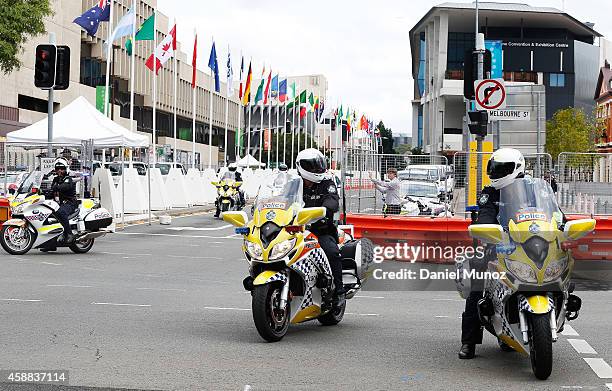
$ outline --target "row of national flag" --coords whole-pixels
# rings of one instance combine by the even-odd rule
[[[303,114],[307,111],[314,112],[318,114],[322,113],[323,102],[319,102],[319,97],[311,94],[307,97],[307,91],[303,90],[300,94],[296,94],[296,86],[294,81],[289,87],[287,78],[281,79],[278,74],[273,75],[271,69],[266,78],[265,65],[262,73],[262,77],[256,92],[253,97],[252,90],[253,78],[251,61],[249,63],[245,81],[243,75],[245,68],[244,57],[241,57],[240,74],[239,98],[243,105],[262,103],[266,106],[273,98],[279,103],[287,103],[289,108],[299,105]],[[168,60],[172,58],[177,47],[175,24],[157,46],[153,54],[149,56],[145,64],[151,71],[158,73]],[[110,20],[110,3],[106,0],[100,0],[97,4],[80,16],[74,19],[74,23],[78,24],[91,36],[95,35],[101,22]],[[124,37],[128,37],[125,44],[127,52],[131,55],[133,49],[132,34],[136,20],[135,12],[130,9],[119,21],[111,34],[110,41],[113,42]],[[134,41],[150,41],[155,39],[155,14],[153,14],[138,27],[134,37]],[[219,68],[215,45],[213,41],[208,64],[214,77],[215,91],[220,92]],[[227,68],[227,74],[228,94],[233,94],[233,71],[231,63],[231,56],[228,51]],[[192,88],[196,87],[197,63],[197,35],[194,40],[192,67],[193,65]]]

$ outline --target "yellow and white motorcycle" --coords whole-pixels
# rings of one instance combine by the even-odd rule
[[[219,212],[223,212],[235,210],[239,210],[241,206],[240,203],[239,189],[242,183],[230,178],[224,178],[219,181],[211,182],[217,189],[217,197],[215,204]]]
[[[282,340],[290,323],[299,323],[316,319],[324,325],[335,325],[343,319],[346,302],[341,308],[333,308],[332,303],[333,281],[329,263],[315,236],[308,231],[307,225],[325,217],[325,208],[304,208],[302,178],[295,176],[288,176],[284,187],[270,187],[261,190],[256,202],[253,219],[249,222],[245,212],[224,212],[223,219],[237,227],[235,232],[244,235],[243,250],[250,267],[250,272],[243,282],[244,288],[252,293],[252,313],[255,325],[260,335],[266,340],[272,342]],[[347,299],[352,298],[361,287],[373,258],[373,244],[367,239],[353,240],[348,233],[339,230],[339,238],[343,267],[343,280]]]
[[[563,329],[565,322],[577,318],[581,305],[581,299],[573,294],[574,286],[571,280],[574,263],[571,252],[577,240],[592,232],[595,228],[595,219],[585,219],[566,222],[550,186],[545,180],[525,177],[502,189],[500,193],[498,224],[471,225],[468,230],[471,236],[495,247],[496,258],[488,261],[488,273],[485,277],[483,298],[478,303],[479,316],[486,329],[499,338],[503,350],[515,350],[530,357],[533,372],[538,379],[546,379],[551,375],[553,361],[552,344]],[[469,290],[469,280],[464,273],[469,272],[468,264],[458,263],[458,271],[464,278],[462,287],[464,296]]]

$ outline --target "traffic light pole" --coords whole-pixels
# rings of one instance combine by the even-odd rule
[[[475,47],[478,54],[478,60],[477,79],[481,81],[484,77],[484,39],[480,39],[479,28],[479,4],[477,0],[475,2]],[[478,200],[478,195],[482,188],[482,163],[483,140],[485,138],[478,134],[476,137],[477,147],[477,179],[476,190],[477,198]]]
[[[54,92],[54,88],[50,88],[48,91],[48,138],[47,157],[52,157],[52,145],[51,145],[53,138],[53,112]],[[51,32],[49,35],[49,44],[55,44],[56,42],[55,33]]]

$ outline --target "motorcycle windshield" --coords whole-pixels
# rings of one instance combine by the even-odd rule
[[[34,187],[40,189],[42,183],[43,177],[43,173],[40,171],[33,171],[28,174],[19,187],[16,193],[16,197],[23,194],[26,195],[30,193]]]
[[[235,173],[236,172],[226,171],[223,175],[221,179],[223,181],[235,181]]]
[[[515,180],[512,184],[505,187],[500,191],[500,196],[498,220],[501,225],[507,228],[511,219],[517,224],[526,221],[545,221],[550,222],[554,216],[557,222],[561,222],[562,214],[553,191],[548,182],[542,179],[536,178],[526,177]]]
[[[256,208],[260,211],[264,209],[278,209],[287,210],[293,206],[300,210],[304,206],[303,197],[303,185],[302,180],[299,176],[287,175],[286,180],[282,182],[265,185],[260,188],[259,194],[257,199]]]

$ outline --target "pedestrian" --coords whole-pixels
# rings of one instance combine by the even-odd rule
[[[556,194],[558,190],[558,186],[554,176],[552,175],[551,175],[550,171],[546,171],[544,175],[544,179],[549,183],[554,193]]]
[[[383,181],[375,179],[370,171],[369,175],[370,179],[378,190],[385,195],[385,213],[388,214],[399,215],[401,211],[401,207],[400,182],[397,176],[397,168],[388,168],[387,173],[388,181]]]

